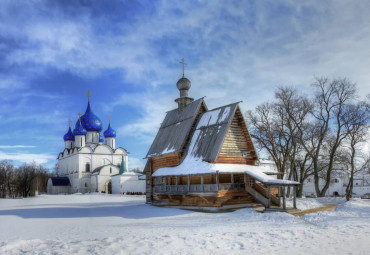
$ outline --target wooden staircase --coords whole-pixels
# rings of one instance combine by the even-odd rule
[[[247,193],[249,193],[255,200],[263,205],[267,208],[270,207],[268,196],[268,193],[266,189],[260,185],[256,183],[253,184],[254,187],[252,187],[248,185],[246,185],[245,189]],[[280,199],[271,194],[270,195],[271,204],[278,206],[280,206]]]

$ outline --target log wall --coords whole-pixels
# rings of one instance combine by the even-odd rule
[[[251,138],[245,124],[242,116],[240,110],[237,110],[235,115],[225,137],[224,141],[217,159],[214,163],[240,164],[245,164],[254,165],[257,158]]]
[[[169,154],[152,158],[151,159],[151,165],[152,173],[153,173],[158,169],[164,167],[171,167],[178,166],[180,162],[180,154],[178,153],[172,153],[174,154]]]
[[[235,205],[257,203],[251,196],[247,194],[243,191],[219,191],[216,196],[210,196],[204,195],[206,196],[178,195],[154,195],[153,200],[153,205],[172,206],[186,206],[209,207],[221,207],[227,205]]]

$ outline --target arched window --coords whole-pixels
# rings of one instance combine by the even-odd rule
[[[90,172],[90,164],[88,163],[86,163],[85,167],[85,171],[88,172]]]

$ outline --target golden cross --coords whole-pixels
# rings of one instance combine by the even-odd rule
[[[78,113],[79,119],[80,119],[82,115],[80,112]]]
[[[68,119],[69,125],[70,128],[71,126],[71,122],[73,121],[69,120]]]
[[[90,101],[91,91],[89,89],[87,92],[88,97],[88,101]]]
[[[112,116],[108,115],[109,123],[111,123],[111,117]]]
[[[184,76],[184,72],[186,63],[185,62],[184,58],[183,57],[180,63],[182,64],[183,78]]]

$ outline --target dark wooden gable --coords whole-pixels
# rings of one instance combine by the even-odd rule
[[[250,164],[254,165],[256,160],[258,159],[251,137],[249,133],[243,116],[239,107],[237,107],[234,115],[226,133],[224,140],[217,158],[214,162],[219,163]]]

